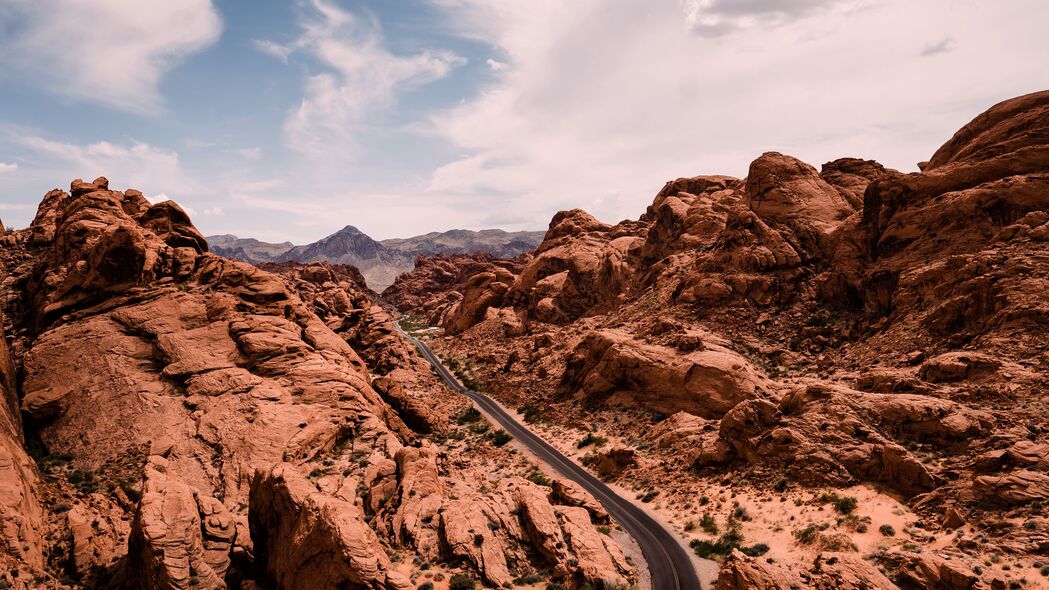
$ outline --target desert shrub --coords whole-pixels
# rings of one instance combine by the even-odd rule
[[[541,472],[537,470],[534,470],[526,475],[526,479],[536,484],[541,486],[550,487],[552,483],[550,479]]]
[[[850,514],[856,509],[858,502],[856,498],[851,496],[839,496],[834,493],[828,493],[823,495],[819,498],[821,502],[832,504],[835,510],[842,514]]]
[[[577,448],[581,449],[587,446],[592,445],[599,447],[603,445],[607,442],[606,438],[596,435],[593,433],[589,433],[577,443]]]
[[[732,516],[737,519],[745,522],[750,520],[751,518],[746,508],[736,503],[734,506]]]
[[[698,556],[704,558],[723,557],[728,555],[734,549],[738,549],[749,555],[761,555],[768,551],[768,547],[758,544],[752,547],[743,547],[744,537],[738,520],[730,517],[726,524],[726,531],[715,541],[697,539],[690,542],[690,546]],[[716,524],[714,530],[716,531]]]
[[[540,421],[541,417],[541,413],[538,407],[528,404],[519,407],[518,412],[522,414],[525,422],[531,424]]]
[[[828,524],[810,524],[802,528],[794,530],[792,534],[795,538],[797,543],[803,545],[813,545],[824,551],[855,551],[856,547],[852,542],[850,537],[844,533],[824,534],[824,531],[828,528]]]
[[[758,543],[751,546],[740,547],[739,550],[746,555],[753,557],[761,556],[768,552],[770,548],[767,544],[762,543]]]
[[[799,544],[806,545],[814,544],[818,539],[822,530],[821,526],[816,524],[810,524],[800,529],[796,529],[792,534]]]
[[[718,533],[719,529],[715,519],[709,512],[705,512],[701,518],[700,523],[700,527],[706,532],[713,535]]]
[[[476,584],[474,580],[465,574],[461,573],[457,573],[452,575],[449,581],[449,590],[475,590]]]
[[[883,535],[889,537],[893,537],[896,533],[894,527],[888,524],[884,524],[879,527],[879,532]]]
[[[489,438],[494,445],[498,447],[504,446],[514,438],[503,430],[498,430],[492,432],[489,436]]]
[[[481,412],[475,408],[471,406],[459,414],[456,419],[457,423],[461,425],[477,422],[482,418]]]
[[[529,572],[522,575],[515,579],[514,578],[514,583],[518,585],[523,585],[536,584],[542,581],[544,578],[543,576],[535,572]]]

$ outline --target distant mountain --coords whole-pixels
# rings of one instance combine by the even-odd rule
[[[255,263],[276,261],[276,257],[295,247],[291,242],[275,243],[263,242],[253,238],[240,238],[231,234],[208,236],[207,240],[212,251],[229,258]]]
[[[252,263],[297,261],[302,262],[321,261],[354,265],[362,272],[370,289],[380,292],[393,283],[397,276],[414,268],[415,259],[421,255],[485,252],[498,257],[512,257],[535,248],[543,239],[545,231],[529,231],[509,232],[497,229],[475,231],[467,230],[452,230],[444,232],[433,232],[419,236],[376,241],[350,224],[335,233],[311,244],[296,246],[289,242],[276,244],[227,234],[207,237],[211,250],[220,255]]]

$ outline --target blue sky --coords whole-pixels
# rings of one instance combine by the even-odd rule
[[[529,0],[304,0],[300,2],[185,0],[152,3],[135,0],[0,0],[0,217],[9,225],[27,225],[42,194],[77,177],[108,176],[115,188],[139,187],[152,199],[173,198],[188,209],[202,231],[307,243],[350,223],[380,239],[454,228],[541,229],[557,210],[579,206],[610,222],[639,215],[666,179],[720,173],[744,176],[750,161],[767,149],[791,153],[815,165],[843,155],[870,158],[910,171],[966,121],[1000,99],[1049,87],[1049,37],[1043,33],[1049,10],[1042,1],[892,0]]]

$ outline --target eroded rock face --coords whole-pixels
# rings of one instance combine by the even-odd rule
[[[735,549],[722,566],[717,581],[716,590],[770,590],[786,588],[799,588],[861,590],[899,590],[896,585],[871,564],[854,556],[843,554],[831,554],[818,556],[815,563],[808,567],[786,567],[768,563],[758,558],[747,557]],[[926,586],[930,589],[937,586]]]
[[[160,590],[180,590],[192,588],[219,589],[226,588],[225,576],[230,564],[230,556],[237,533],[235,519],[218,500],[195,491],[168,470],[174,467],[162,457],[152,456],[146,466],[142,498],[139,504],[132,531],[130,551],[131,565],[131,580],[136,580],[145,587]]]
[[[856,210],[843,195],[820,176],[814,168],[794,158],[770,151],[752,162],[748,173],[745,191],[747,206],[766,222],[790,227],[802,247],[810,249],[818,245],[818,241],[846,217]]]
[[[785,464],[796,477],[812,482],[827,481],[843,486],[858,481],[878,481],[907,495],[930,491],[942,482],[900,444],[909,440],[935,441],[942,444],[985,435],[994,423],[990,416],[944,400],[913,395],[860,393],[840,387],[808,386],[791,392],[777,403],[762,399],[751,400],[738,405],[727,414],[720,424],[720,443],[734,449],[737,456],[756,463],[771,461]]]
[[[525,254],[512,259],[500,259],[484,253],[462,254],[423,256],[417,257],[414,269],[397,277],[394,283],[383,292],[382,298],[403,312],[422,316],[434,324],[442,324],[451,307],[461,299],[467,283],[473,276],[484,273],[508,272],[514,275],[519,274],[530,255]]]
[[[351,503],[321,493],[291,465],[278,465],[267,471],[257,471],[252,483],[249,518],[256,555],[270,577],[278,587],[290,590],[301,589],[354,587],[388,590],[408,590],[413,587],[402,575],[395,571],[378,538],[365,521],[358,507]]]
[[[34,464],[24,449],[24,439],[15,384],[14,365],[3,332],[4,317],[0,313],[0,568],[13,572],[22,571],[27,577],[42,570],[44,565],[43,538],[44,513],[41,508],[37,494],[38,478]]]
[[[766,379],[739,355],[725,348],[714,345],[684,354],[669,348],[641,343],[622,331],[607,330],[591,334],[581,342],[568,362],[562,386],[566,392],[578,392],[588,397],[603,397],[621,393],[634,401],[661,412],[685,411],[704,417],[719,417],[742,401],[763,393],[767,388]]]

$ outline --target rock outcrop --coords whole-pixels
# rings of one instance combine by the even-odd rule
[[[583,455],[589,467],[653,498],[669,487],[678,493],[663,506],[688,520],[696,489],[748,485],[758,497],[799,484],[817,489],[869,484],[902,500],[926,522],[967,528],[967,533],[942,544],[973,558],[993,551],[988,539],[1027,559],[1044,547],[1040,506],[1049,499],[1049,468],[1037,457],[1046,444],[1045,405],[1049,367],[1045,337],[1049,324],[1049,90],[1004,101],[968,123],[913,173],[901,173],[869,160],[842,157],[817,168],[775,151],[754,159],[745,178],[694,176],[668,181],[639,218],[609,225],[578,209],[557,213],[533,257],[511,276],[480,269],[455,292],[436,290],[429,298],[466,313],[425,315],[445,332],[431,338],[444,355],[477,363],[470,376],[502,401],[550,423],[585,446],[609,439]]]
[[[588,398],[614,395],[621,396],[659,412],[670,413],[683,410],[702,417],[720,417],[744,400],[752,398],[768,390],[767,380],[743,358],[730,350],[714,344],[686,353],[670,348],[637,342],[630,335],[618,330],[605,330],[590,334],[581,341],[568,361],[564,374],[562,388],[567,392],[575,392]]]
[[[267,471],[257,471],[251,486],[249,518],[256,555],[276,587],[290,590],[320,588],[358,587],[379,590],[408,590],[412,587],[404,576],[395,570],[374,532],[365,521],[359,507],[350,502],[321,493],[291,465],[278,465]]]
[[[0,568],[13,572],[21,572],[28,577],[41,572],[44,565],[44,513],[41,507],[37,489],[39,484],[36,468],[26,451],[16,389],[15,367],[3,333],[4,318],[0,312]]]
[[[231,555],[237,532],[236,522],[233,517],[218,500],[193,489],[168,471],[173,466],[160,456],[152,456],[146,466],[142,497],[136,513],[128,555],[132,561],[130,579],[138,581],[143,587],[160,590],[180,590],[192,588],[219,589],[226,588],[225,576],[230,567]]]
[[[465,328],[482,320],[487,307],[501,303],[502,293],[484,294],[482,284],[507,281],[520,272],[530,255],[524,254],[512,259],[500,259],[488,254],[465,254],[421,256],[416,259],[414,269],[398,276],[394,283],[382,293],[383,300],[393,305],[403,312],[418,315],[435,324],[456,324]],[[472,282],[475,286],[471,298],[472,302],[463,307],[459,304],[467,290],[467,284]],[[447,319],[452,309],[457,309],[457,319]],[[483,275],[483,280],[473,279]],[[493,281],[498,276],[503,281]]]
[[[468,458],[448,459],[423,437],[444,428],[463,402],[447,390],[399,332],[356,268],[325,263],[267,265],[267,270],[212,254],[184,211],[172,202],[149,204],[137,190],[115,191],[101,178],[93,182],[74,181],[69,192],[54,190],[46,196],[30,228],[15,234],[3,256],[5,308],[18,314],[12,353],[0,346],[3,405],[0,415],[0,509],[4,516],[1,559],[43,580],[57,571],[89,588],[122,584],[143,588],[313,587],[415,588],[387,553],[405,551],[435,562],[466,560],[466,570],[492,582],[509,583],[518,569],[543,567],[531,539],[512,524],[515,501],[462,472],[471,470]],[[584,543],[552,563],[563,582],[598,581],[617,547],[592,544],[600,537],[586,509],[566,523]],[[502,528],[477,531],[473,527],[437,510],[468,496],[472,506],[496,506]],[[48,478],[43,482],[26,452],[19,413],[26,417]],[[485,536],[483,546],[462,546],[465,534]]]

